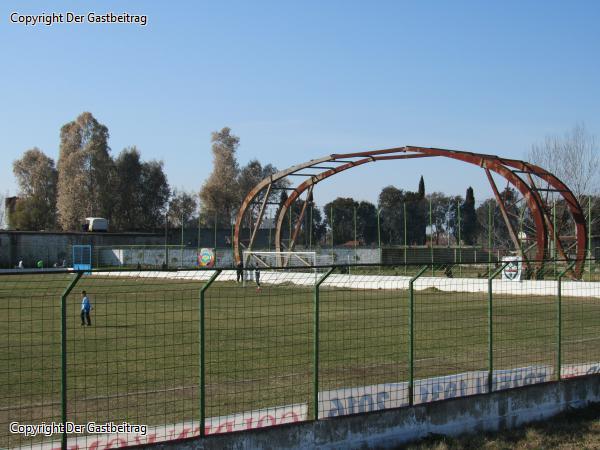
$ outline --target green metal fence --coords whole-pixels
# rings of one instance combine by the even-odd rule
[[[557,281],[502,281],[501,266],[484,278],[432,277],[445,271],[426,265],[399,267],[325,267],[306,271],[275,269],[261,272],[259,287],[248,271],[240,281],[236,271],[222,269],[201,271],[10,271],[0,274],[0,447],[55,448],[109,448],[248,429],[412,405],[600,372],[600,283],[570,281],[563,266]],[[81,309],[82,290],[92,302],[91,326],[82,325]],[[464,273],[476,273],[475,266],[463,265]]]

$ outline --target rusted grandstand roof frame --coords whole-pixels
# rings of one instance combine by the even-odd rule
[[[252,229],[251,238],[246,248],[251,250],[258,230],[262,222],[266,203],[273,184],[291,175],[307,178],[295,187],[287,189],[290,193],[286,201],[282,204],[276,219],[275,238],[275,250],[281,251],[281,230],[286,213],[290,207],[307,189],[307,199],[312,192],[314,186],[325,179],[344,171],[371,162],[430,157],[445,157],[475,165],[485,169],[493,190],[494,186],[490,171],[498,174],[519,191],[526,203],[535,225],[537,250],[534,259],[538,267],[547,257],[547,244],[555,232],[548,208],[540,192],[549,191],[559,194],[564,200],[575,224],[576,252],[574,259],[576,263],[571,275],[576,279],[581,276],[587,248],[585,216],[576,198],[567,186],[554,175],[543,168],[527,162],[486,154],[426,147],[406,146],[387,149],[329,155],[296,165],[271,175],[260,182],[248,193],[241,206],[236,219],[234,234],[234,255],[236,263],[241,262],[241,229],[244,217],[258,196],[266,189],[260,211]],[[287,250],[293,250],[307,206],[303,206],[293,230]],[[562,242],[557,242],[557,249],[562,259],[570,260]],[[541,189],[535,185],[533,175],[546,182],[550,189]],[[513,235],[511,223],[506,223],[518,253],[525,257]],[[501,196],[495,195],[502,210],[506,209]],[[298,172],[310,168],[312,173],[304,174]],[[322,163],[335,163],[340,165],[333,167]]]

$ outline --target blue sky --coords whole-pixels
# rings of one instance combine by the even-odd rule
[[[281,168],[331,153],[408,145],[435,146],[524,158],[531,145],[549,134],[562,134],[578,122],[584,122],[590,132],[600,137],[600,3],[595,1],[411,2],[389,1],[215,2],[93,1],[3,1],[0,6],[0,40],[2,63],[0,74],[0,193],[16,194],[11,162],[35,145],[57,160],[60,126],[88,110],[110,129],[110,145],[115,155],[126,146],[137,145],[144,159],[162,159],[172,187],[196,191],[211,171],[210,132],[228,125],[242,139],[237,158],[242,165],[253,157]],[[376,164],[335,177],[319,185],[314,197],[320,205],[340,195],[375,201],[381,188],[389,184],[415,190],[420,175],[424,174],[427,189],[461,195],[472,184],[477,200],[491,195],[483,172],[451,161],[428,159]],[[8,23],[12,11],[31,14],[72,11],[87,15],[88,11],[147,14],[149,25],[64,25],[28,27]]]

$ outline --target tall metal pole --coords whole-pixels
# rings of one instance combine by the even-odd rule
[[[589,281],[592,281],[592,202],[592,197],[593,196],[589,195],[588,206],[589,211],[588,212],[588,273],[589,273],[588,277]]]
[[[231,244],[232,256],[234,252],[234,224],[232,220],[231,225],[231,236],[230,238]]]
[[[378,207],[377,212],[377,231],[378,247],[381,253],[381,238],[380,219],[380,210]]]
[[[184,246],[184,214],[182,210],[181,223],[181,238],[180,257],[180,264],[183,268]]]
[[[426,270],[428,266],[423,266],[415,276],[410,279],[409,284],[409,356],[409,384],[408,389],[409,401],[409,405],[412,406],[414,402],[414,340],[414,330],[415,326],[414,321],[414,283]]]
[[[492,248],[493,244],[492,237],[492,203],[490,200],[488,203],[488,272],[489,274],[491,270],[492,252]]]
[[[557,260],[556,262],[557,254],[556,239],[557,235],[556,222],[556,199],[554,199],[553,204],[552,214],[553,216],[553,250],[552,254],[554,261],[554,276],[556,279],[557,273]]]
[[[333,210],[333,204],[330,209],[330,214],[331,234],[331,252],[332,264],[334,261],[334,224],[333,219],[334,221]]]
[[[403,207],[404,237],[404,262],[405,276],[407,272],[407,215],[406,202],[403,202]]]
[[[357,262],[357,212],[356,207],[355,205],[353,210],[354,216],[353,218],[354,222],[354,264],[358,263]]]
[[[315,287],[313,301],[313,327],[314,325],[313,334],[313,403],[314,419],[318,421],[319,415],[319,404],[318,400],[319,386],[319,340],[320,324],[319,320],[320,316],[319,312],[320,302],[320,286],[329,276],[333,272],[334,268],[332,267],[316,282]]]
[[[215,210],[214,221],[214,239],[213,246],[216,252],[217,244],[217,220],[218,218],[217,213]]]
[[[561,272],[558,276],[557,283],[557,359],[556,364],[557,380],[561,381],[562,359],[562,280],[564,276],[575,264],[575,262],[570,263],[572,264],[567,265],[566,269]]]
[[[199,250],[201,246],[201,217],[199,212],[198,220],[198,224],[197,243],[197,250]]]
[[[273,220],[271,220],[269,224],[269,230],[268,245],[268,249],[270,252],[271,248],[272,234],[272,230]]]
[[[313,230],[312,232],[313,222],[313,209],[314,207],[311,201],[310,217],[309,230],[309,250],[312,250],[312,238]]]
[[[169,261],[168,248],[168,207],[165,213],[165,235],[164,239],[165,255],[165,268],[168,268]]]
[[[67,448],[67,434],[66,430],[67,414],[67,298],[70,293],[84,273],[79,271],[78,271],[61,296],[61,420],[64,428],[61,439],[61,449],[66,450]]]
[[[460,203],[461,202],[457,201],[458,219],[458,238],[459,260],[459,275],[462,276],[462,250],[461,239],[462,241],[461,232],[461,218]]]
[[[200,435],[205,436],[205,421],[206,417],[205,410],[205,387],[206,383],[205,370],[205,350],[206,346],[205,331],[205,292],[220,274],[221,270],[218,268],[200,290],[199,309],[199,329],[200,353],[199,357],[200,371],[199,377],[200,399],[199,405],[200,411]]]
[[[490,275],[488,279],[488,378],[487,382],[488,388],[488,393],[492,393],[493,388],[494,354],[493,341],[493,295],[492,291],[493,283],[493,279],[504,270],[508,264],[507,262]]]
[[[433,233],[432,212],[432,200],[430,195],[429,200],[429,222],[430,236],[430,240],[431,266],[432,276],[435,276],[434,265],[434,260],[433,239]]]

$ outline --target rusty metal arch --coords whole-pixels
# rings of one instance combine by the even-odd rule
[[[298,176],[306,178],[296,188],[290,188],[291,194],[281,206],[277,219],[275,235],[275,244],[277,252],[281,250],[281,229],[285,215],[289,207],[307,190],[307,198],[312,195],[313,187],[321,181],[340,172],[371,162],[402,159],[429,157],[446,157],[482,167],[486,173],[495,195],[516,250],[521,253],[521,247],[515,232],[508,218],[504,203],[495,184],[490,172],[494,172],[504,178],[520,192],[530,211],[535,225],[537,251],[534,259],[538,264],[548,257],[546,247],[550,237],[556,233],[549,215],[549,210],[539,191],[554,192],[563,197],[575,224],[576,264],[571,276],[580,277],[586,250],[586,227],[584,215],[577,200],[567,186],[551,173],[537,166],[523,161],[500,158],[499,156],[444,149],[407,146],[388,149],[331,155],[309,161],[279,172],[261,181],[247,194],[237,215],[234,236],[234,247],[236,264],[241,261],[241,228],[244,217],[258,197],[262,194],[259,211],[246,248],[251,249],[258,229],[262,221],[269,197],[275,183],[290,176]],[[288,250],[293,250],[303,218],[306,206],[306,201],[290,238]],[[560,236],[557,240],[557,249],[561,258],[568,260],[570,247],[566,249]],[[533,176],[545,181],[550,188],[542,189],[537,187]],[[316,173],[301,173],[308,168]],[[521,174],[525,175],[527,180],[521,178]]]

